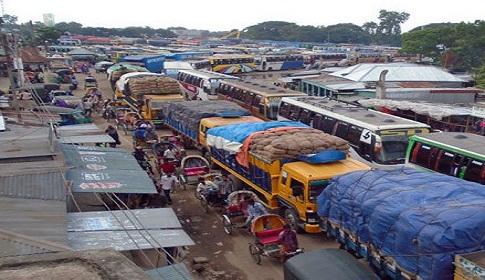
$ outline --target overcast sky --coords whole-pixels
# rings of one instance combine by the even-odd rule
[[[398,12],[405,12],[411,15],[409,20],[401,26],[404,33],[416,27],[430,23],[453,22],[473,22],[477,20],[485,20],[485,11],[477,5],[482,2],[478,0],[463,0],[455,2],[440,0],[355,0],[333,1],[315,0],[311,1],[303,0],[299,1],[279,0],[249,0],[241,1],[219,0],[189,0],[181,1],[159,0],[83,0],[79,1],[55,0],[3,0],[3,14],[18,16],[19,23],[43,21],[43,14],[48,13],[54,14],[55,22],[76,22],[81,24],[85,27],[104,27],[109,28],[134,26],[143,27],[148,26],[152,28],[185,27],[189,29],[200,29],[214,31],[228,31],[234,29],[241,29],[267,21],[282,21],[295,23],[299,25],[324,26],[333,25],[340,23],[352,23],[360,26],[366,22],[379,22],[378,16],[381,9]]]

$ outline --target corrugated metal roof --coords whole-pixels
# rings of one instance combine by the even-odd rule
[[[169,230],[143,230],[139,231],[135,230],[123,231],[101,231],[79,232],[68,232],[69,246],[75,250],[99,249],[108,248],[112,248],[119,251],[123,251],[145,249],[149,249],[165,247],[174,247],[194,245],[194,243],[184,230],[180,229],[173,229]]]
[[[113,138],[106,134],[102,135],[79,135],[71,136],[59,137],[59,142],[62,144],[76,144],[81,143],[79,144],[88,143],[114,143],[116,142]]]
[[[65,156],[67,164],[72,168],[66,172],[66,178],[73,181],[72,188],[72,192],[133,193],[158,193],[152,181],[148,176],[147,172],[141,168],[134,157],[125,150],[113,148],[83,147],[77,146],[63,145],[62,150]]]
[[[0,196],[5,197],[50,200],[66,201],[66,185],[63,176],[64,171],[60,169],[48,171],[45,170],[31,171],[36,173],[26,172],[22,174],[0,174]]]
[[[59,153],[49,139],[49,128],[45,127],[27,127],[23,128],[12,126],[9,131],[1,132],[0,145],[0,160],[25,158],[46,157],[57,155]]]
[[[466,82],[466,80],[462,79],[435,66],[411,64],[407,63],[385,63],[381,64],[361,63],[329,74],[329,75],[339,77],[358,82],[373,82],[378,81],[382,71],[387,70],[386,81],[390,82],[407,81],[418,81],[441,82]]]
[[[68,241],[66,229],[67,225],[66,208],[66,203],[63,201],[59,201],[32,199],[28,199],[8,198],[0,197],[0,224],[0,228],[7,229],[12,232],[25,235],[33,238],[56,243],[66,246],[68,245]]]
[[[26,255],[45,253],[52,252],[50,251],[45,249],[37,246],[34,246],[20,242],[14,241],[0,237],[0,257],[6,257]]]
[[[105,230],[124,230],[147,229],[165,229],[182,228],[182,227],[174,211],[170,208],[156,208],[152,209],[127,210],[107,211],[80,212],[67,214],[68,222],[67,230],[71,232]]]
[[[37,254],[57,252],[64,251],[69,251],[70,248],[60,245],[26,236],[21,234],[8,231],[4,230],[0,230],[0,258],[7,257],[28,255]]]
[[[159,208],[157,209],[125,210],[72,213],[68,213],[68,231],[69,243],[72,248],[76,250],[111,248],[121,251],[166,247],[173,247],[195,245],[191,239],[184,231],[176,215],[171,208]]]

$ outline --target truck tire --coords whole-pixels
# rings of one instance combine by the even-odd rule
[[[296,212],[294,210],[290,209],[286,209],[284,213],[284,217],[288,224],[290,224],[293,230],[294,230],[298,233],[303,233],[304,231],[298,224],[298,216]]]

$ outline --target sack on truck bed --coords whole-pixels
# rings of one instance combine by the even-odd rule
[[[288,121],[272,121],[263,123],[242,123],[213,128],[209,130],[207,140],[209,144],[219,149],[224,149],[233,153],[237,153],[238,162],[243,166],[247,166],[247,154],[252,153],[270,162],[283,159],[294,159],[303,154],[315,154],[327,150],[337,150],[348,154],[350,147],[348,142],[338,137],[331,135],[298,122]]]

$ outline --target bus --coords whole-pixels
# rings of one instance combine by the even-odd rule
[[[351,148],[350,156],[375,168],[382,169],[389,169],[405,165],[405,158],[409,137],[416,134],[432,132],[429,125],[365,108],[355,104],[324,97],[309,96],[305,97],[282,98],[278,113],[278,120],[287,120],[298,121],[320,130],[348,141]]]
[[[304,69],[304,59],[303,55],[295,54],[263,54],[265,55],[255,56],[255,71],[276,71],[293,70]]]
[[[240,80],[240,78],[233,76],[224,74],[217,72],[201,70],[179,70],[177,75],[177,79],[180,85],[182,93],[187,100],[214,100],[218,98],[216,91],[220,81],[228,79],[236,80]]]
[[[178,74],[180,70],[205,70],[210,71],[211,67],[209,62],[210,61],[201,59],[202,60],[197,60],[175,61],[164,61],[164,67],[162,71],[162,73],[166,74],[166,75],[175,79],[177,79]]]
[[[306,65],[311,68],[322,68],[327,67],[340,66],[348,57],[347,53],[307,53],[304,55],[305,59],[305,65]]]
[[[406,165],[418,169],[431,172],[436,172],[478,183],[485,184],[485,137],[476,134],[460,132],[443,132],[441,133],[435,133],[418,135],[414,135],[410,137],[406,155]]]
[[[255,68],[254,56],[250,55],[228,54],[223,55],[217,55],[202,57],[204,59],[208,59],[210,63],[212,68],[211,70],[215,72],[219,72],[225,74],[237,74],[242,73],[253,72]]]
[[[306,94],[301,92],[276,86],[273,84],[261,84],[248,80],[244,81],[232,80],[222,80],[219,84],[217,91],[218,98],[232,101],[251,111],[251,114],[266,121],[271,120],[276,120],[279,104],[283,97],[296,96],[306,96]]]
[[[391,54],[386,53],[376,52],[363,52],[361,53],[350,53],[348,54],[347,63],[349,66],[358,64],[363,63],[386,63],[391,62],[392,58]]]

